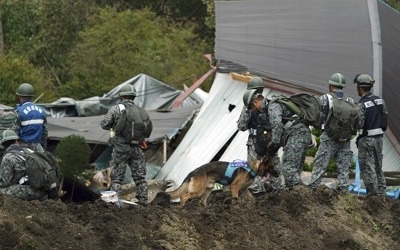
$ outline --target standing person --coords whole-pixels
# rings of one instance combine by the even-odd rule
[[[337,189],[341,191],[345,191],[348,189],[349,169],[351,165],[352,156],[352,152],[350,148],[350,141],[338,141],[329,136],[324,129],[324,124],[322,125],[323,130],[320,140],[320,144],[316,153],[310,181],[308,185],[311,188],[316,189],[321,182],[323,176],[327,170],[330,159],[334,157],[336,162],[338,183]],[[321,96],[320,98],[322,107],[324,123],[327,121],[329,111],[332,106],[333,94],[339,99],[346,100],[354,104],[354,100],[346,95],[343,91],[343,89],[346,85],[346,81],[343,75],[339,73],[335,73],[330,78],[328,82],[329,86],[329,93]]]
[[[271,141],[268,145],[268,151],[276,154],[276,153],[283,143],[284,151],[280,167],[285,181],[285,186],[290,189],[298,185],[302,185],[303,183],[300,176],[309,146],[312,141],[310,127],[296,118],[296,114],[288,107],[284,104],[272,99],[268,106],[268,115],[271,128]]]
[[[0,192],[14,197],[26,200],[41,200],[46,199],[47,195],[46,191],[39,189],[35,189],[30,186],[27,177],[25,161],[23,161],[14,153],[10,152],[10,150],[21,150],[24,145],[22,145],[17,134],[12,130],[5,130],[2,134],[2,139],[0,142],[3,147],[7,149],[1,161],[0,168]]]
[[[361,176],[363,180],[366,190],[368,196],[375,195],[386,195],[386,183],[382,168],[382,163],[383,157],[382,153],[383,149],[383,135],[387,128],[387,115],[388,113],[383,99],[377,96],[372,94],[371,89],[375,81],[373,78],[366,74],[356,75],[354,82],[355,85],[356,83],[358,94],[361,98],[358,103],[360,119],[359,127],[361,130],[357,140],[358,154]]]
[[[119,95],[120,97],[120,104],[111,107],[100,124],[103,129],[108,130],[114,130],[115,134],[111,139],[113,149],[110,164],[112,164],[111,169],[111,189],[117,192],[119,197],[121,192],[121,185],[124,179],[127,165],[131,171],[133,180],[137,187],[136,197],[139,205],[146,206],[148,202],[148,190],[147,183],[145,179],[146,175],[146,167],[145,156],[141,146],[144,138],[149,136],[152,130],[152,123],[147,112],[134,104],[136,93],[132,85],[128,84],[121,88]],[[129,120],[129,115],[133,115],[133,121]],[[128,138],[134,133],[134,138]],[[134,125],[134,131],[131,130]],[[125,121],[124,117],[128,118]]]
[[[256,153],[255,148],[256,132],[257,130],[258,118],[261,112],[263,106],[265,110],[268,103],[267,104],[267,99],[262,96],[262,93],[264,89],[264,81],[259,77],[253,77],[249,80],[247,90],[243,96],[244,106],[237,122],[238,128],[239,130],[244,131],[248,130],[249,134],[247,142],[247,161],[250,162],[256,159],[262,158]],[[266,178],[260,176],[256,176],[252,184],[249,188],[254,195],[260,195],[266,192],[265,184]],[[270,174],[267,178],[269,179],[273,190],[280,188],[280,181],[279,177],[273,177]]]
[[[16,108],[15,113],[15,118],[12,129],[17,133],[21,141],[27,145],[31,149],[35,151],[42,152],[46,150],[47,146],[47,142],[48,134],[46,114],[44,110],[40,107],[36,105],[32,102],[32,98],[34,95],[34,90],[32,85],[28,83],[22,83],[18,88],[16,93],[19,103]]]

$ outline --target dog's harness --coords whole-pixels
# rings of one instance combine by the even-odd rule
[[[255,178],[257,175],[257,173],[250,168],[247,162],[248,161],[236,161],[229,163],[229,164],[222,179],[218,182],[221,184],[225,186],[229,185],[232,181],[232,177],[236,170],[237,170],[240,168],[244,169],[245,170],[249,173],[252,178]]]

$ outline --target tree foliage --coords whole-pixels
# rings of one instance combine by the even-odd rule
[[[202,55],[213,51],[213,38],[208,40],[205,38],[214,35],[214,31],[205,25],[206,7],[201,0],[171,1],[141,0],[137,1],[77,0],[72,1],[56,0],[3,0],[2,5],[2,16],[5,46],[5,51],[21,58],[27,58],[55,87],[57,97],[67,96],[80,99],[102,94],[121,82],[126,80],[138,73],[146,73],[162,81],[181,87],[183,83],[190,84],[206,71],[207,67]],[[138,14],[144,12],[143,16]]]
[[[152,12],[146,9],[135,11],[130,10],[118,11],[114,8],[106,7],[90,17],[88,27],[79,34],[81,41],[71,52],[68,63],[71,69],[72,80],[60,87],[60,94],[80,98],[104,94],[116,85],[140,73],[144,73],[177,87],[181,84],[181,80],[186,78],[194,73],[203,73],[207,70],[208,66],[203,57],[206,52],[204,43],[198,41],[193,33],[193,28],[190,24],[184,27],[175,24],[168,19],[158,17]]]
[[[16,96],[15,94],[18,87],[21,83],[27,82],[32,84],[35,90],[35,97],[33,98],[37,98],[42,94],[44,95],[37,102],[48,102],[54,100],[55,97],[54,92],[54,88],[51,84],[49,80],[45,78],[43,73],[38,69],[33,66],[28,60],[9,53],[10,54],[0,55],[0,95],[1,103],[6,105],[13,106],[16,104]]]
[[[18,1],[10,0],[2,0],[2,21],[5,47],[6,51],[11,51],[19,56],[27,56],[33,54],[33,47],[34,43],[33,40],[40,28],[37,21],[40,17],[41,0],[22,0]]]
[[[18,55],[27,56],[34,65],[44,69],[44,73],[50,77],[55,85],[60,85],[68,80],[68,65],[66,65],[66,59],[70,51],[75,45],[77,41],[77,33],[85,27],[86,22],[86,18],[93,7],[92,1],[82,0],[71,1],[57,0],[31,0],[13,1],[7,0],[3,6],[3,18],[6,48]]]

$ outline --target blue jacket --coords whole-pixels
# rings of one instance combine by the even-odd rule
[[[34,104],[30,100],[17,106],[17,111],[19,115],[21,128],[19,132],[19,136],[22,141],[29,143],[42,143],[42,139],[45,127],[46,122],[47,122],[46,118],[46,114],[44,110],[40,107]]]

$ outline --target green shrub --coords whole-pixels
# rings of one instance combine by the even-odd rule
[[[316,136],[318,138],[321,136],[322,132],[322,130],[315,128],[312,129],[312,134]]]
[[[60,167],[63,174],[65,176],[71,177],[81,175],[87,167],[89,163],[90,157],[90,148],[83,136],[73,134],[63,138],[58,144],[56,148],[55,153],[56,157],[60,160]]]
[[[315,155],[317,151],[318,147],[315,147],[308,149],[307,154],[307,156],[315,157]]]
[[[303,167],[303,171],[311,172],[312,170],[312,164],[307,164],[309,163],[304,162]]]

